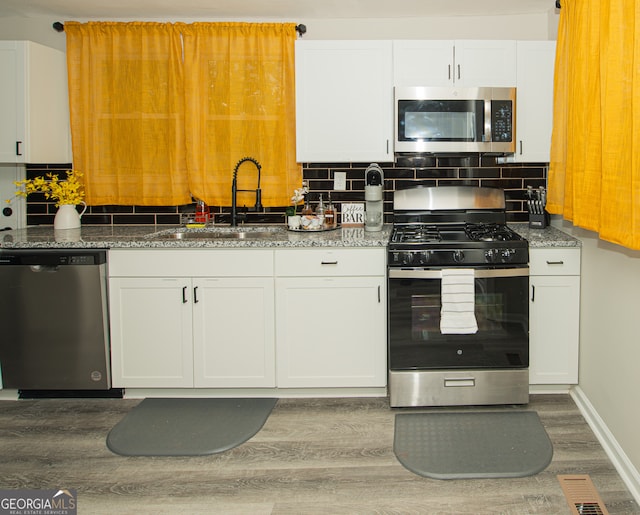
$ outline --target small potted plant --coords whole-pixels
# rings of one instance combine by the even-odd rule
[[[286,208],[287,222],[289,229],[296,230],[300,228],[301,218],[297,213],[297,209],[298,205],[304,201],[305,196],[309,191],[308,185],[307,181],[303,181],[302,187],[294,190],[294,194],[291,199],[293,205]]]
[[[59,208],[54,220],[54,229],[74,229],[80,227],[80,219],[87,207],[84,201],[84,192],[82,180],[82,172],[75,170],[68,170],[66,174],[66,179],[61,180],[58,176],[52,173],[48,173],[44,176],[13,182],[18,188],[15,195],[25,197],[32,193],[43,193],[46,199],[55,200],[55,206]],[[82,204],[84,207],[81,213],[76,210],[76,206]]]

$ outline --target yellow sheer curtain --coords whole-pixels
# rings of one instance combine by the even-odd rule
[[[554,115],[549,182],[548,210],[572,221],[574,225],[598,232],[600,238],[634,249],[640,248],[640,2],[621,0],[562,0],[556,61]]]
[[[184,37],[186,138],[189,151],[187,157],[191,190],[194,196],[204,200],[211,205],[230,205],[233,170],[240,159],[249,156],[259,161],[262,167],[262,202],[265,207],[289,205],[293,189],[301,187],[302,173],[295,157],[295,105],[294,44],[296,37],[295,24],[208,23],[176,24]],[[249,162],[241,166],[238,176],[238,189],[255,189],[257,178],[255,167]],[[238,205],[252,207],[255,203],[254,194],[242,193],[238,195]]]
[[[67,52],[74,167],[85,174],[86,202],[91,205],[177,205],[191,202],[185,158],[182,48],[180,35],[171,24],[157,23],[66,22]]]

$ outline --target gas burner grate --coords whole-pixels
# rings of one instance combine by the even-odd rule
[[[465,227],[465,232],[468,238],[473,241],[485,241],[489,242],[498,241],[511,241],[518,238],[518,236],[506,226],[499,224],[467,224]]]
[[[410,228],[398,229],[393,239],[397,242],[402,243],[430,243],[439,242],[442,240],[442,236],[438,228],[431,226],[418,226],[420,227]]]

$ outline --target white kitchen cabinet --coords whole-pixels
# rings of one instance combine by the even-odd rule
[[[555,57],[555,41],[517,41],[517,102],[516,125],[517,148],[513,159],[517,162],[539,162],[548,163],[550,159],[550,149],[553,118],[553,92]]]
[[[113,387],[193,387],[192,305],[190,299],[184,303],[182,299],[183,292],[190,296],[191,287],[190,280],[183,278],[111,277],[109,281],[110,298],[112,381]]]
[[[579,335],[580,269],[580,256],[581,252],[579,248],[530,248],[530,362],[529,375],[531,384],[578,384]]]
[[[227,387],[275,387],[273,251],[258,249],[122,250],[109,251],[112,376],[113,387],[167,388],[176,387]]]
[[[385,387],[387,374],[386,357],[386,306],[385,249],[287,249],[276,251],[276,329],[277,351],[277,387]]]
[[[2,115],[0,122],[0,163],[71,163],[68,96],[66,62],[65,54],[61,51],[28,41],[0,41],[0,111]]]
[[[298,40],[295,47],[296,85],[296,141],[298,162],[363,162],[388,161],[393,159],[393,103],[391,42],[382,40],[346,41]]]
[[[395,40],[393,44],[393,86],[421,86],[436,87],[445,86],[472,87],[516,87],[516,41],[506,40]]]

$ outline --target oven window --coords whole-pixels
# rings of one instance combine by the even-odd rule
[[[400,141],[453,141],[470,142],[483,141],[484,131],[484,102],[480,100],[470,100],[415,101],[401,100],[398,103],[398,132]]]
[[[441,292],[439,279],[389,279],[389,356],[391,369],[442,368],[511,368],[528,366],[528,277],[518,277],[475,278],[475,315],[478,327],[477,334],[441,334],[440,327]]]

